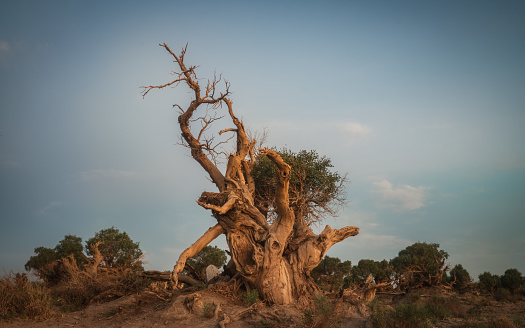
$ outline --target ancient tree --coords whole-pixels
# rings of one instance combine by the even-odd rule
[[[152,90],[183,84],[191,89],[192,99],[187,107],[173,105],[181,112],[178,120],[183,144],[190,149],[192,157],[207,173],[218,190],[213,192],[204,191],[196,203],[211,211],[218,224],[210,228],[192,245],[181,254],[172,273],[172,279],[177,283],[178,275],[184,268],[186,260],[192,257],[221,234],[225,234],[235,272],[248,284],[256,288],[263,299],[269,303],[286,304],[297,301],[304,302],[318,289],[309,272],[317,266],[330,247],[350,236],[358,235],[358,227],[351,226],[332,230],[328,224],[319,235],[314,234],[307,221],[308,217],[304,212],[304,206],[298,206],[296,199],[291,200],[290,193],[291,168],[276,151],[268,148],[255,149],[256,140],[249,137],[242,122],[235,116],[230,95],[230,85],[219,76],[207,81],[206,86],[202,86],[196,75],[196,66],[187,66],[184,61],[185,47],[178,56],[165,44],[160,44],[174,60],[177,66],[174,79],[168,83],[144,87],[143,97]],[[256,196],[256,186],[253,175],[254,163],[262,158],[268,158],[276,169],[277,177],[274,181],[272,207],[268,208],[269,202]],[[234,126],[220,131],[218,135],[229,134],[235,141],[234,149],[227,157],[225,173],[220,171],[216,160],[221,142],[216,141],[213,136],[206,136],[206,132],[222,116],[218,114],[222,109]],[[224,82],[224,89],[218,89]]]

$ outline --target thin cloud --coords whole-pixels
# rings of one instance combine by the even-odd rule
[[[4,40],[0,40],[0,63],[3,67],[4,65],[8,66],[10,60],[13,56],[13,48],[11,44]]]
[[[39,215],[43,215],[50,211],[52,209],[58,207],[62,205],[62,202],[60,201],[54,201],[52,202],[51,202],[46,206],[38,210],[37,212]]]
[[[10,154],[2,153],[0,153],[0,168],[12,168],[19,167],[20,165],[16,159],[14,155]]]
[[[177,248],[163,247],[162,249],[161,247],[161,252],[166,253],[171,255],[175,255],[178,256],[182,253],[183,249]]]
[[[395,188],[392,183],[385,179],[373,183],[376,188],[376,192],[380,197],[380,202],[381,206],[394,208],[394,209],[403,211],[406,210],[414,210],[425,206],[425,187],[415,187],[407,185],[400,185]]]
[[[371,132],[371,128],[363,124],[358,123],[354,122],[347,122],[338,124],[340,130],[344,135],[344,140],[348,143],[352,143],[370,134]]]
[[[365,233],[361,233],[358,235],[359,243],[358,243],[352,247],[359,248],[376,249],[380,250],[389,249],[401,250],[405,248],[414,242],[392,235],[378,235]]]
[[[7,41],[1,40],[0,41],[0,54],[6,54],[11,52],[12,51],[12,47],[11,46]]]
[[[78,178],[82,181],[88,181],[109,179],[113,179],[118,178],[116,179],[128,178],[136,176],[136,173],[132,171],[119,170],[109,169],[99,169],[95,170],[82,171],[78,174]]]

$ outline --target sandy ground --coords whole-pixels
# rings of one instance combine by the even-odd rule
[[[267,306],[261,303],[249,308],[239,300],[234,300],[226,294],[216,290],[208,289],[195,292],[144,291],[139,294],[126,296],[115,300],[91,305],[84,310],[64,314],[44,322],[32,322],[20,320],[10,323],[0,323],[0,327],[16,328],[21,327],[87,327],[91,328],[108,327],[177,327],[184,328],[207,327],[219,327],[219,324],[226,316],[233,320],[225,325],[231,328],[249,327],[258,328],[281,327],[296,327],[301,326],[304,310],[296,306]],[[448,294],[444,297],[453,297],[469,316],[477,318],[507,317],[514,321],[522,319],[525,325],[525,296],[514,302],[499,302],[490,297],[468,294]],[[344,328],[373,327],[369,317],[369,308],[360,302],[348,302],[341,299],[335,301],[336,310],[335,314],[338,327]],[[466,318],[446,318],[435,327],[456,327],[465,322]],[[376,295],[385,304],[395,304],[410,296],[399,297],[384,295]],[[188,300],[194,300],[195,306],[193,311],[188,310]],[[203,307],[213,309],[209,313],[211,317],[205,317]],[[220,310],[214,318],[213,313],[216,304],[220,304]]]

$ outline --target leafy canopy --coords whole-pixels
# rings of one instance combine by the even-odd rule
[[[363,284],[371,274],[376,283],[388,282],[390,278],[389,262],[385,260],[379,261],[368,259],[363,259],[358,262],[358,265],[352,268],[352,273],[348,280],[348,284],[352,283]]]
[[[457,291],[462,290],[469,286],[472,280],[469,273],[468,272],[461,264],[457,264],[452,268],[450,272],[450,276],[448,279],[452,284],[452,285]]]
[[[503,276],[501,276],[501,285],[503,288],[507,288],[513,291],[523,284],[522,275],[520,271],[515,268],[511,268],[506,270]]]
[[[132,240],[126,232],[120,232],[115,226],[110,228],[101,230],[95,234],[95,236],[86,241],[85,251],[86,250],[87,255],[92,256],[91,245],[99,242],[103,242],[98,247],[104,259],[104,264],[109,267],[130,267],[136,269],[143,269],[141,260],[143,253],[139,247],[139,243]]]
[[[72,253],[78,265],[83,265],[86,261],[85,257],[82,251],[83,250],[82,243],[82,238],[77,236],[68,234],[52,249],[40,246],[34,249],[36,255],[32,256],[24,266],[27,271],[32,270],[38,271],[41,268],[46,264],[51,262],[68,256]]]
[[[343,285],[344,280],[350,273],[352,268],[351,261],[346,261],[342,262],[339,258],[326,255],[319,263],[318,266],[311,271],[311,276],[316,282],[320,286],[331,291],[340,289]]]
[[[439,250],[439,244],[422,242],[418,242],[399,252],[397,257],[393,258],[390,262],[390,264],[400,280],[400,284],[404,282],[410,286],[424,285],[425,286],[433,286],[441,283],[444,275],[448,269],[445,262],[449,255],[443,250]]]
[[[286,163],[291,166],[292,172],[289,191],[290,205],[297,217],[303,217],[308,225],[321,221],[328,216],[335,215],[338,210],[345,202],[344,186],[346,182],[346,177],[330,170],[333,167],[329,158],[320,155],[314,150],[309,151],[303,150],[296,153],[284,148],[277,151]],[[265,156],[259,156],[254,164],[252,174],[255,184],[255,199],[259,208],[270,220],[275,218],[274,208],[275,200],[275,194],[276,166]]]
[[[501,277],[495,274],[493,274],[487,271],[484,272],[478,276],[479,282],[479,286],[481,290],[492,293],[496,291],[500,286],[501,288]]]

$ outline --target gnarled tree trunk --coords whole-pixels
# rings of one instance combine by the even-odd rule
[[[277,168],[278,175],[275,188],[275,209],[278,217],[270,223],[254,199],[255,185],[252,173],[252,168],[255,161],[255,141],[248,138],[243,123],[234,115],[232,103],[229,97],[229,84],[226,82],[225,92],[217,93],[216,88],[221,78],[208,82],[205,90],[201,90],[195,74],[195,66],[187,68],[184,62],[185,48],[178,57],[166,44],[162,44],[179,65],[180,73],[176,73],[177,79],[163,85],[144,87],[143,96],[155,87],[159,89],[182,82],[192,89],[194,98],[186,109],[176,105],[181,113],[178,120],[181,132],[183,143],[190,148],[192,156],[208,174],[218,189],[218,192],[203,192],[198,201],[199,205],[212,211],[217,224],[209,229],[192,245],[181,254],[172,273],[172,279],[177,283],[178,275],[184,268],[186,260],[194,256],[205,246],[221,234],[225,235],[236,270],[249,284],[256,287],[263,299],[269,303],[288,304],[297,301],[306,301],[318,288],[310,275],[310,271],[317,266],[326,252],[332,245],[358,233],[358,227],[350,227],[334,230],[328,226],[318,235],[314,234],[300,213],[295,213],[290,204],[289,195],[289,185],[291,170],[278,153],[269,149],[259,149],[259,156],[267,156]],[[236,137],[236,152],[229,155],[225,175],[220,172],[213,162],[216,146],[211,143],[211,138],[204,138],[206,130],[218,117],[209,113],[215,111],[224,105],[227,107],[229,116],[235,127],[219,133],[234,133]],[[193,133],[190,128],[190,122],[201,121],[199,133]],[[200,105],[207,108],[202,113],[196,114]]]

